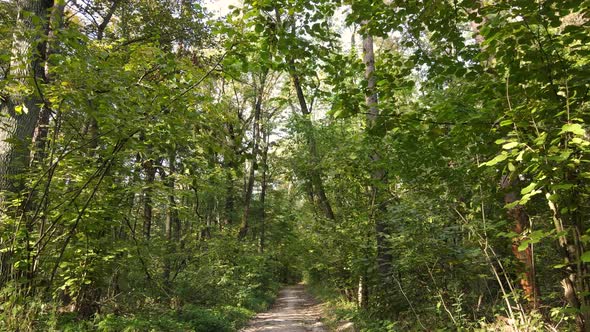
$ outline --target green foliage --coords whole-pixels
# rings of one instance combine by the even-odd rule
[[[219,310],[206,309],[193,306],[186,306],[181,309],[174,311],[168,311],[158,315],[154,312],[148,314],[131,317],[124,317],[109,315],[103,318],[99,318],[96,324],[96,330],[106,332],[125,331],[185,331],[187,330],[203,332],[210,331],[219,331],[228,332],[235,331],[240,327],[252,316],[252,312],[237,308],[226,307]]]
[[[40,111],[33,135],[21,140],[10,137],[0,143],[0,162],[13,158],[4,152],[14,148],[14,157],[28,163],[27,169],[14,175],[0,163],[0,176],[23,183],[0,194],[0,330],[127,331],[236,331],[257,311],[268,309],[281,283],[307,282],[329,294],[336,318],[355,321],[362,331],[513,329],[569,329],[590,317],[587,278],[590,262],[589,199],[589,67],[588,1],[358,1],[350,2],[290,0],[247,1],[224,18],[213,19],[199,1],[104,1],[68,2],[60,24],[52,10],[50,28],[24,34],[18,32],[28,1],[0,2],[0,131],[10,127],[7,121]],[[367,121],[368,80],[358,46],[338,39],[341,30],[350,29],[375,38],[376,123]],[[19,80],[17,63],[34,64],[38,80]],[[16,53],[24,40],[41,47]],[[334,219],[325,213],[326,201],[332,207]],[[577,279],[565,293],[560,287]],[[360,305],[359,290],[368,298]]]

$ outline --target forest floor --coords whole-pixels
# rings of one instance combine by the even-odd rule
[[[320,304],[312,298],[306,290],[304,285],[295,285],[283,288],[280,292],[273,307],[267,312],[258,314],[241,332],[326,332],[327,330],[320,320],[322,314],[322,309]]]

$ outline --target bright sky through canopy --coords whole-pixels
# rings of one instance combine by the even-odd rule
[[[238,6],[240,1],[236,0],[208,0],[204,3],[206,8],[210,11],[216,16],[223,16],[229,13],[230,11],[229,6],[233,5],[234,6]]]

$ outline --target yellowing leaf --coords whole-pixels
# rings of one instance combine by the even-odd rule
[[[507,159],[508,155],[506,153],[502,153],[502,154],[496,156],[496,157],[489,161],[482,164],[482,166],[492,166],[497,164]]]
[[[524,195],[529,193],[534,189],[535,189],[536,184],[537,183],[533,182],[526,187],[521,190],[521,194]]]
[[[562,126],[562,129],[560,133],[561,134],[568,132],[572,133],[579,136],[583,136],[585,135],[585,131],[581,124],[575,123],[571,124],[566,124]]]
[[[15,109],[15,113],[20,115],[21,114],[28,114],[28,110],[29,111],[26,105],[24,104],[20,104],[22,105],[16,105],[14,111]]]
[[[509,142],[511,143],[507,143],[502,146],[503,149],[508,150],[512,149],[518,146],[520,144],[517,142]]]
[[[526,240],[522,242],[518,247],[518,251],[523,251],[527,249],[531,241],[530,240]]]

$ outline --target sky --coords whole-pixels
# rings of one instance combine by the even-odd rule
[[[241,0],[204,0],[204,4],[207,9],[216,17],[220,17],[226,15],[231,11],[228,7],[232,5],[237,7],[241,6]],[[350,46],[351,37],[353,32],[352,28],[348,27],[344,27],[344,18],[345,14],[343,10],[337,13],[334,22],[337,26],[336,30],[340,30],[341,36],[341,42],[344,50],[348,50]],[[361,40],[357,37],[357,43]]]
[[[205,0],[204,3],[206,8],[217,16],[221,17],[229,13],[230,11],[229,7],[230,5],[237,6],[240,4],[240,0]]]

